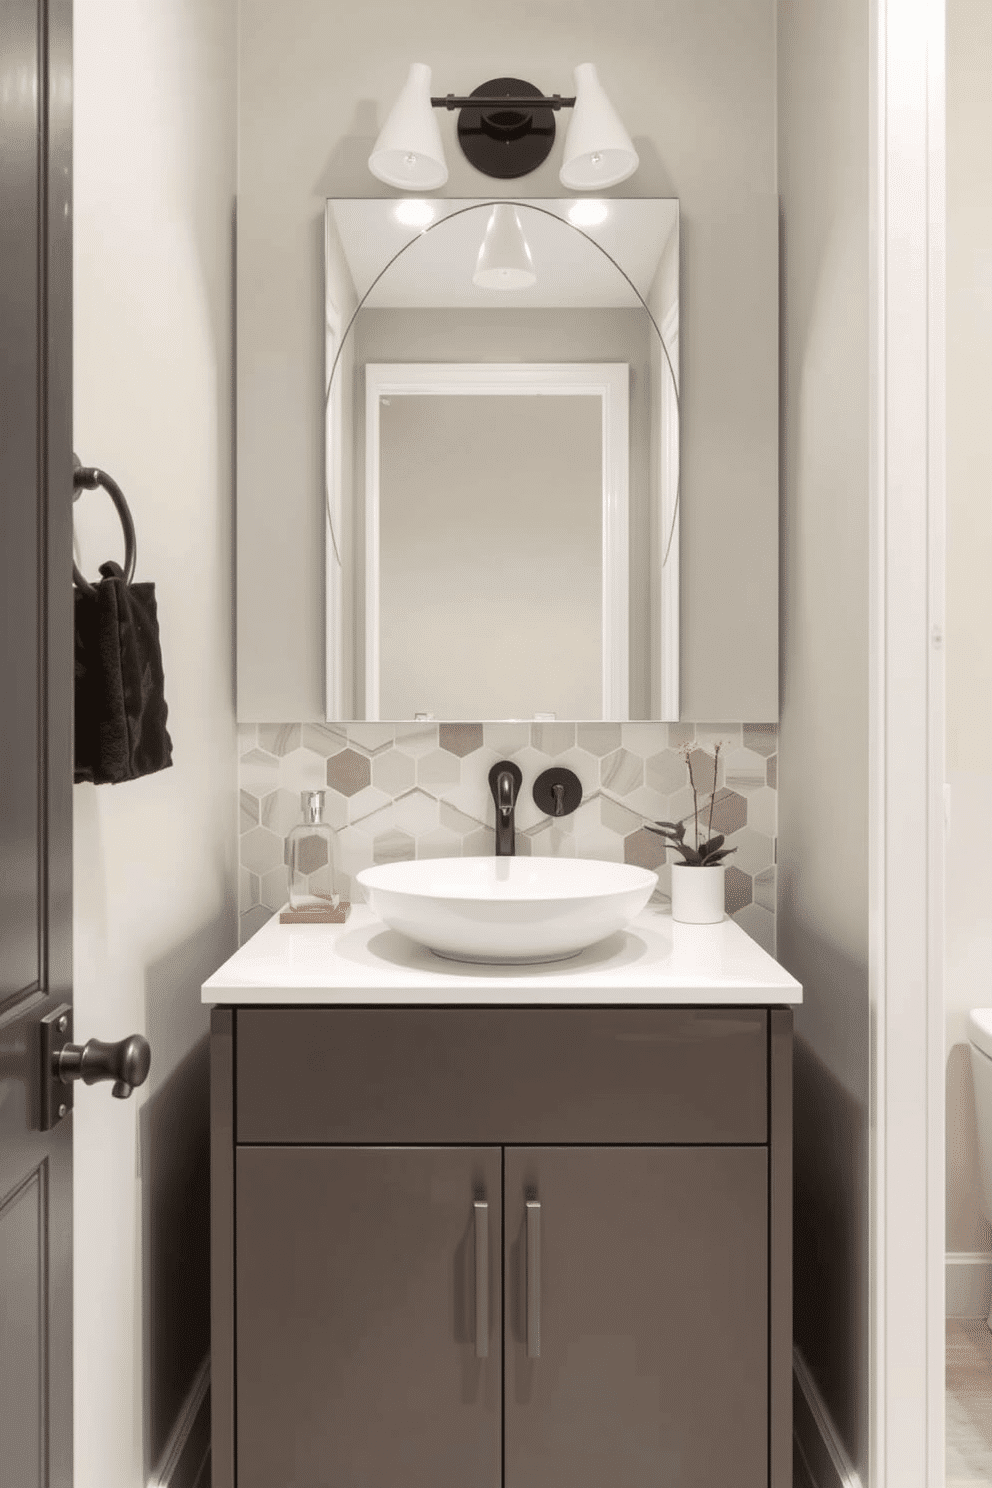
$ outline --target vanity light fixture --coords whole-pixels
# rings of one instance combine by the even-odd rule
[[[458,139],[465,157],[480,171],[494,178],[513,179],[534,171],[549,155],[555,140],[555,113],[566,107],[574,110],[567,132],[560,181],[571,190],[601,190],[628,178],[640,164],[633,143],[600,83],[593,63],[581,63],[575,70],[575,97],[545,96],[534,85],[516,78],[496,78],[479,85],[470,96],[430,96],[431,69],[424,63],[415,63],[384,125],[368,162],[372,174],[386,183],[403,190],[430,190],[444,185],[448,175],[441,139],[433,109],[459,110]]]
[[[520,290],[534,286],[536,279],[531,251],[524,235],[517,210],[513,205],[501,203],[494,206],[479,253],[472,283],[478,288],[500,291]]]

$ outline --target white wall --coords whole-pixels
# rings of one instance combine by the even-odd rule
[[[76,1038],[145,1032],[153,1049],[149,1082],[126,1103],[112,1100],[106,1087],[78,1090],[75,1111],[75,1481],[83,1488],[138,1488],[153,1466],[208,1343],[206,1019],[198,984],[235,947],[236,735],[233,719],[232,552],[233,201],[235,177],[235,0],[77,0],[75,7],[75,448],[84,462],[102,465],[120,482],[132,507],[138,538],[138,578],[156,582],[174,767],[124,786],[75,787]],[[74,512],[85,572],[121,552],[120,535],[106,497],[86,493]]]
[[[374,0],[353,8],[318,0],[240,0],[238,286],[239,705],[243,720],[277,722],[323,718],[322,364],[323,219],[324,197],[392,195],[371,177],[366,162],[385,114],[415,59],[431,63],[436,91],[470,90],[488,78],[512,74],[567,95],[576,63],[593,58],[641,154],[640,169],[617,194],[678,196],[683,260],[681,315],[683,410],[682,600],[683,718],[768,720],[775,716],[776,560],[775,71],[774,0],[616,0],[610,9],[550,0],[505,0],[497,6]],[[453,115],[439,118],[450,171],[445,196],[514,191],[521,183],[483,179],[460,154]],[[560,137],[550,158],[524,182],[528,196],[559,196]]]
[[[780,762],[778,953],[785,966],[804,984],[804,1002],[795,1019],[795,1337],[863,1483],[868,1481],[869,1337],[869,1113],[868,860],[869,166],[869,7],[864,0],[832,0],[828,6],[780,0],[778,31],[779,183],[782,219],[783,418],[782,697]]]
[[[992,375],[992,12],[987,0],[948,0],[947,21],[947,774],[951,789],[950,830],[946,855],[947,1245],[949,1250],[988,1250],[992,1240],[978,1203],[973,1093],[965,1017],[970,1006],[992,1006],[992,751],[992,451],[988,430]]]

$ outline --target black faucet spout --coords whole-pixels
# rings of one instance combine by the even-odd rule
[[[522,782],[522,772],[513,762],[503,760],[493,766],[489,773],[489,783],[495,806],[495,852],[497,856],[515,855],[515,831],[514,812],[516,802]]]

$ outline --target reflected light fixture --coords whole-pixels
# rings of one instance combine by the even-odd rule
[[[573,226],[582,228],[599,226],[605,221],[609,213],[607,202],[588,199],[583,199],[572,203],[567,210],[567,218]]]
[[[477,287],[488,290],[507,291],[529,288],[537,282],[529,246],[524,235],[516,208],[511,204],[500,203],[494,206],[479,253],[472,283]]]
[[[404,198],[397,202],[394,211],[396,219],[402,226],[418,228],[424,228],[434,221],[436,215],[436,209],[430,202],[413,198]]]
[[[369,168],[377,178],[399,189],[424,191],[442,186],[449,176],[434,111],[437,107],[459,112],[457,131],[460,147],[470,163],[487,176],[509,180],[532,172],[549,156],[555,140],[555,114],[565,107],[574,111],[567,133],[560,181],[573,190],[603,189],[627,178],[638,167],[638,157],[629,135],[599,82],[594,64],[584,63],[575,69],[576,96],[544,95],[534,85],[517,78],[496,78],[480,85],[468,96],[430,96],[431,69],[424,63],[414,63],[369,157]]]

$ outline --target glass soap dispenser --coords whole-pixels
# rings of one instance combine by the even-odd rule
[[[337,855],[336,835],[332,827],[322,820],[325,794],[321,789],[300,793],[304,821],[291,829],[287,842],[289,874],[289,899],[291,910],[337,909],[340,895],[335,891]]]

